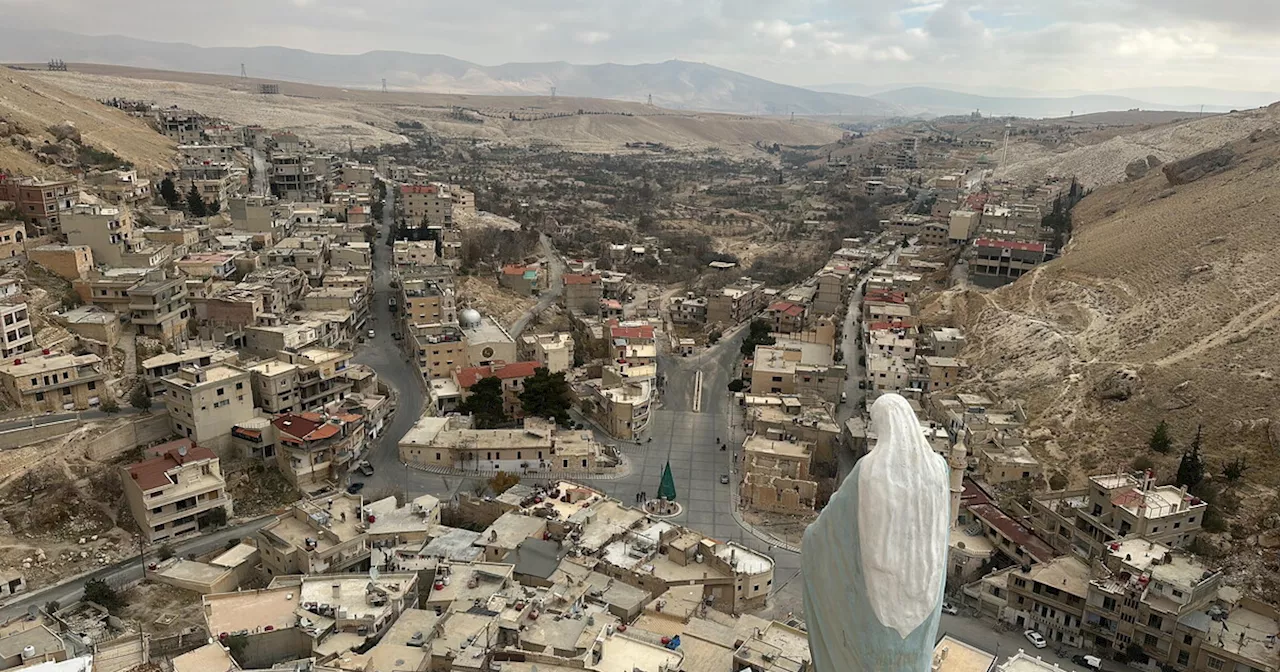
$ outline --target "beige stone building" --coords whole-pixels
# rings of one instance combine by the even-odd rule
[[[754,393],[793,395],[816,398],[831,403],[839,403],[847,367],[832,361],[832,349],[829,345],[779,338],[773,346],[757,346],[752,362],[751,377],[751,388]]]
[[[184,367],[202,368],[222,364],[237,364],[239,354],[234,350],[215,348],[210,349],[200,348],[188,348],[179,353],[165,352],[142,361],[143,381],[150,395],[163,394],[163,379],[177,373]]]
[[[436,241],[426,240],[428,241],[395,241],[393,248],[393,263],[398,267],[412,267],[433,265],[437,262]]]
[[[920,356],[917,361],[921,379],[920,389],[926,393],[944,392],[959,384],[965,371],[969,368],[964,360],[950,357]]]
[[[11,403],[28,412],[36,413],[86,409],[98,405],[102,399],[110,396],[105,375],[100,371],[101,358],[95,354],[77,355],[65,353],[33,354],[4,361],[0,366],[0,383]]]
[[[453,200],[448,191],[437,184],[428,184],[424,185],[401,185],[400,190],[400,199],[399,204],[408,228],[417,228],[425,226],[440,226],[448,228],[453,227]]]
[[[818,485],[812,478],[810,470],[815,445],[808,442],[787,440],[781,432],[771,432],[765,435],[751,434],[744,443],[743,475],[739,490],[745,505],[758,510],[778,513],[801,514],[813,512]]]
[[[94,265],[94,261],[91,249],[85,245],[65,245],[52,244],[36,247],[28,252],[28,259],[33,262],[68,280],[75,280],[85,278]]]
[[[0,224],[0,260],[16,258],[24,253],[26,236],[25,225],[21,222],[5,222]]]
[[[525,334],[520,337],[518,357],[523,361],[536,361],[552,373],[566,371],[573,367],[574,359],[574,346],[572,336],[569,332],[556,332],[549,334]]]
[[[156,457],[121,468],[121,478],[125,496],[135,520],[147,541],[152,543],[198,532],[202,529],[227,522],[234,510],[220,466],[220,460],[211,450],[197,445],[186,438],[155,447]]]
[[[604,289],[601,276],[597,274],[567,274],[562,275],[564,286],[562,301],[567,309],[580,311],[589,315],[598,314]]]
[[[1046,563],[1032,565],[1025,571],[1016,569],[1008,574],[1008,604],[1003,618],[1020,630],[1030,629],[1038,631],[1052,646],[1062,645],[1076,647],[1082,645],[1081,630],[1089,590],[1090,572],[1089,565],[1074,556],[1063,556]]]
[[[470,416],[434,417],[422,417],[398,443],[401,461],[423,466],[438,466],[481,471],[505,471],[519,473],[529,470],[550,471],[592,472],[606,465],[602,458],[602,447],[591,438],[591,433],[556,429],[555,424],[539,418],[524,418],[522,429],[473,429]]]
[[[267,575],[272,577],[305,574],[328,573],[340,573],[367,561],[370,553],[366,537],[361,529],[364,524],[361,514],[362,497],[340,493],[318,499],[306,500],[295,504],[288,512],[262,528],[257,534],[263,567]]]
[[[753,281],[748,278],[743,278],[731,285],[722,289],[719,293],[711,295],[707,300],[706,319],[708,323],[730,326],[746,321],[766,306],[769,298],[765,292],[763,283]]]
[[[218,364],[203,368],[183,367],[177,373],[162,379],[165,393],[164,398],[172,427],[176,433],[214,450],[223,450],[230,444],[232,427],[255,417],[250,373],[238,367],[225,364]]]
[[[162,270],[149,273],[146,280],[133,286],[128,289],[130,321],[137,327],[139,334],[170,344],[187,338],[187,323],[193,312],[187,297],[187,292],[184,280],[178,277],[168,278]]]
[[[31,350],[36,347],[30,317],[30,312],[26,302],[21,294],[0,299],[0,321],[2,325],[0,332],[0,358],[10,359],[17,355]]]
[[[357,455],[364,449],[367,437],[367,427],[362,415],[344,412],[333,414],[309,413],[292,413],[281,415],[271,421],[277,443],[275,451],[277,466],[289,481],[305,491],[327,483],[331,484],[340,483]]]
[[[307,347],[298,352],[283,350],[274,358],[248,366],[252,376],[255,403],[266,412],[276,414],[314,410],[343,398],[353,387],[346,375],[352,352],[320,347]]]
[[[409,325],[408,334],[410,343],[415,352],[420,371],[426,380],[449,379],[454,369],[468,364],[467,344],[463,331],[454,325],[436,323]]]

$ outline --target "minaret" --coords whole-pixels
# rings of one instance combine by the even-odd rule
[[[958,442],[952,447],[948,461],[950,469],[951,517],[951,529],[956,527],[959,514],[963,489],[963,479],[967,464],[967,449],[963,442]]]

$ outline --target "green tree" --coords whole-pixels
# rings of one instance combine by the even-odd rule
[[[209,214],[206,205],[195,184],[192,184],[191,188],[188,192],[186,196],[188,211],[193,217],[205,217]]]
[[[157,553],[158,557],[162,560],[167,560],[173,558],[175,554],[173,547],[169,543],[164,543],[158,548]]]
[[[98,604],[105,608],[111,613],[115,614],[127,604],[121,594],[101,579],[90,579],[84,583],[84,599]]]
[[[1183,454],[1177,470],[1176,481],[1178,485],[1193,488],[1202,482],[1204,477],[1204,464],[1200,453],[1202,430],[1198,425],[1195,437],[1189,449]]]
[[[569,412],[572,402],[571,390],[563,372],[552,374],[546,367],[538,367],[532,376],[524,381],[524,390],[519,396],[525,416],[547,418],[554,418],[559,424],[567,424],[569,420]]]
[[[1054,473],[1049,480],[1049,485],[1051,489],[1057,491],[1066,489],[1069,484],[1068,478],[1063,473]]]
[[[1172,449],[1172,442],[1169,436],[1167,423],[1162,419],[1154,430],[1152,435],[1149,440],[1149,447],[1157,453],[1166,454]]]
[[[178,209],[182,199],[176,188],[172,179],[166,177],[161,182],[159,188],[159,192],[162,199],[169,209]]]
[[[504,409],[501,380],[496,377],[491,376],[481,379],[472,385],[468,392],[469,396],[458,408],[461,412],[473,415],[476,427],[482,429],[489,429],[507,423],[509,419]]]
[[[1223,474],[1227,481],[1233,483],[1239,480],[1243,475],[1247,468],[1247,464],[1243,457],[1238,457],[1233,460],[1225,464],[1223,470]]]
[[[112,396],[102,399],[99,405],[99,409],[105,413],[110,414],[118,413],[120,409],[118,402]]]
[[[500,471],[487,482],[490,489],[495,495],[499,495],[505,492],[514,486],[520,483],[521,477],[517,474]]]
[[[735,378],[728,383],[728,390],[734,393],[741,392],[745,387],[744,381],[740,378]]]
[[[221,204],[219,200],[215,197],[207,206],[207,214],[211,216],[219,214],[221,210]]]
[[[748,334],[744,340],[741,347],[741,352],[745,357],[749,357],[753,355],[757,346],[762,345],[772,345],[776,343],[776,339],[771,334],[771,326],[768,321],[761,319],[757,319],[752,321],[749,327]]]
[[[1151,458],[1145,455],[1139,455],[1134,458],[1131,463],[1131,469],[1135,471],[1143,471],[1154,468],[1154,463]]]
[[[133,407],[143,411],[149,410],[152,405],[152,400],[143,384],[139,384],[130,392],[129,402]]]

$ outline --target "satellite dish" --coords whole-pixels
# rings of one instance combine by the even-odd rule
[[[40,614],[40,609],[38,605],[32,604],[27,609],[28,616],[32,619],[38,618]]]
[[[369,572],[369,576],[370,580],[376,582],[379,577],[379,569],[375,566],[371,566]]]
[[[188,454],[188,450],[187,446],[183,445],[178,447],[178,456],[184,457]]]

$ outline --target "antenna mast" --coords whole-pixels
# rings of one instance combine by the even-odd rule
[[[386,79],[382,77],[381,82],[381,89],[383,93],[387,93],[388,92],[387,88]]]
[[[240,67],[240,77],[243,79],[247,79],[247,73],[245,64],[241,62]]]
[[[557,87],[553,86],[550,89],[551,98],[554,99],[556,95],[557,89]]]

